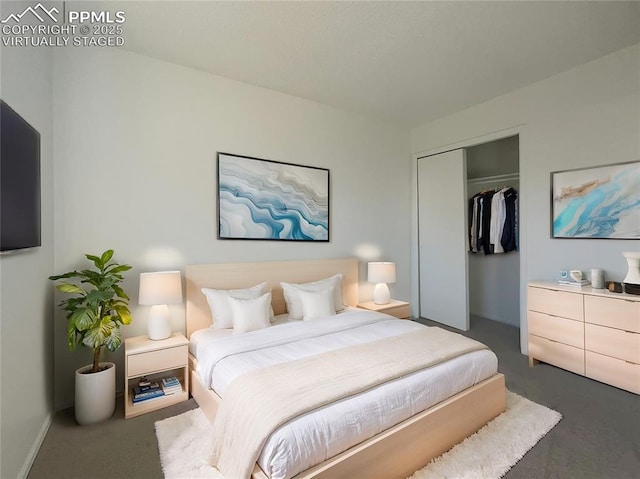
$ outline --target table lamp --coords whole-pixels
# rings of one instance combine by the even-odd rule
[[[182,296],[181,275],[180,271],[166,271],[162,272],[158,272],[140,273],[139,305],[151,305],[148,321],[148,335],[150,339],[155,340],[166,339],[172,335],[171,324],[168,304],[178,304],[182,302]]]
[[[390,292],[387,283],[394,283],[396,280],[396,265],[392,262],[368,262],[368,281],[376,284],[373,295],[373,299],[376,304],[388,304],[390,301]]]

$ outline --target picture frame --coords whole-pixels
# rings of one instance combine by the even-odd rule
[[[551,238],[610,239],[640,239],[640,161],[629,162],[553,172],[551,174]]]
[[[217,223],[218,239],[295,241],[330,242],[330,173],[329,169],[282,162],[228,153],[217,152]]]

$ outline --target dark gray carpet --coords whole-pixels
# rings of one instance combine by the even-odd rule
[[[473,318],[471,330],[465,334],[488,345],[498,355],[500,371],[505,374],[508,389],[534,401],[559,411],[564,419],[526,455],[505,477],[509,479],[522,478],[556,478],[631,479],[640,477],[640,396],[629,393],[544,364],[529,369],[527,358],[519,352],[519,329],[480,318]],[[76,425],[71,408],[57,413],[29,475],[29,479],[51,478],[88,479],[162,478],[162,474],[154,429],[154,421],[179,414],[197,406],[193,400],[129,420],[124,420],[122,399],[120,399],[114,418],[99,425],[80,427]],[[425,324],[434,325],[438,324],[425,320],[419,320]]]
[[[636,395],[542,363],[529,369],[527,357],[520,354],[518,328],[473,316],[470,331],[463,334],[485,343],[498,355],[499,369],[505,376],[507,388],[513,392],[558,411],[563,415],[563,419],[503,477],[508,479],[531,478],[636,479],[640,477],[640,397]],[[440,325],[429,320],[419,320],[426,325]]]

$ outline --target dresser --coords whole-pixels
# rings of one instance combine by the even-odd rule
[[[573,372],[640,395],[640,296],[616,293],[584,287],[563,286],[544,282],[532,282],[528,285],[527,302],[528,340],[530,367],[539,361],[554,365]]]

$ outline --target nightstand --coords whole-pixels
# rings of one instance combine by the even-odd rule
[[[400,319],[410,319],[410,306],[408,302],[394,300],[390,300],[389,304],[377,304],[373,301],[368,301],[360,303],[356,306],[363,309],[380,312],[393,316]]]
[[[188,400],[189,383],[188,364],[188,340],[180,333],[175,333],[170,337],[163,340],[152,340],[147,336],[138,336],[125,339],[125,418],[130,418]],[[159,381],[164,377],[176,376],[181,383],[182,391],[173,394],[146,400],[134,404],[132,396],[133,387],[137,385],[140,378],[145,377],[152,381]]]

